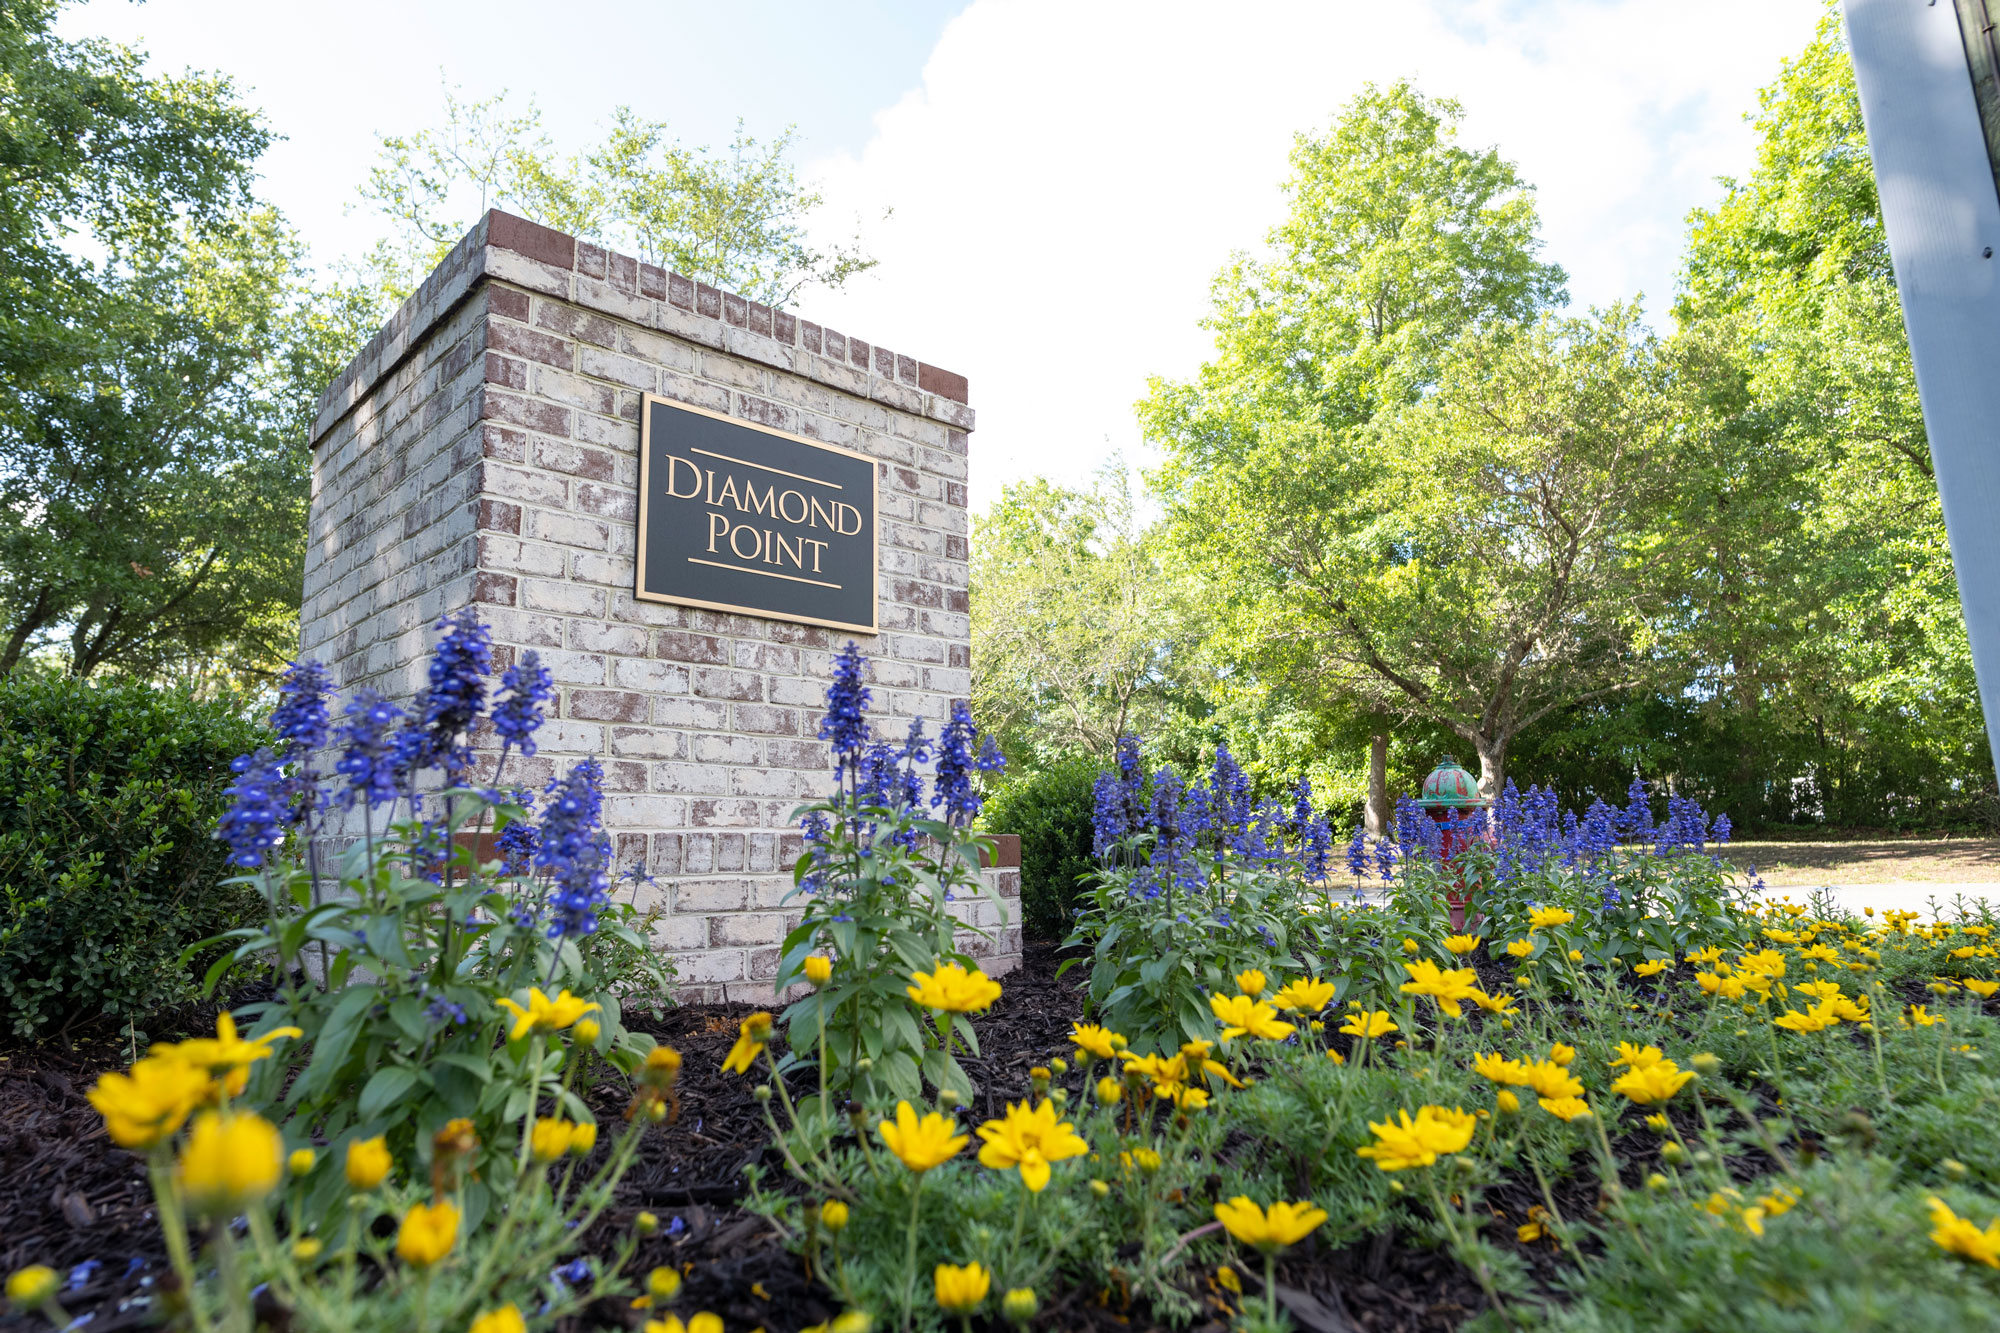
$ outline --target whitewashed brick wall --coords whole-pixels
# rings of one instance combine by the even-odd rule
[[[790,811],[830,787],[830,756],[815,734],[834,651],[851,636],[869,657],[875,727],[894,740],[919,716],[933,735],[970,687],[966,485],[972,416],[964,378],[509,215],[489,212],[323,396],[315,429],[311,531],[302,616],[303,652],[328,663],[344,690],[367,684],[404,703],[420,688],[437,618],[471,604],[493,626],[498,671],[533,647],[561,688],[534,759],[510,761],[506,781],[537,786],[588,754],[606,769],[605,817],[621,868],[643,859],[669,912],[658,936],[693,998],[769,999],[779,940],[795,918],[779,908],[800,846]],[[880,461],[880,634],[869,636],[636,600],[632,597],[640,400],[648,392],[867,453]],[[1006,904],[967,904],[968,918],[994,935],[967,943],[996,972],[1020,958],[1017,869],[986,872]]]

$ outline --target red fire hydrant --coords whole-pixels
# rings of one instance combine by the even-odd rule
[[[1476,829],[1466,816],[1486,809],[1491,803],[1483,797],[1473,776],[1452,757],[1447,755],[1425,780],[1417,804],[1440,826],[1441,858],[1451,878],[1445,895],[1454,934],[1464,931],[1469,897],[1461,868],[1456,865],[1456,853],[1475,842],[1491,842],[1491,838],[1482,821]]]

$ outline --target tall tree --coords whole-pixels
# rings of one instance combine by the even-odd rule
[[[143,674],[190,657],[223,655],[246,666],[282,660],[295,642],[306,502],[304,428],[319,387],[351,343],[360,313],[340,304],[320,305],[304,291],[300,247],[274,212],[256,208],[247,190],[253,163],[269,137],[224,80],[196,76],[148,80],[139,53],[94,42],[63,43],[51,31],[56,5],[27,2],[0,11],[0,81],[16,94],[0,124],[0,362],[0,673],[41,655],[84,675],[109,667]]]
[[[1686,340],[1707,345],[1731,401],[1711,403],[1724,427],[1688,474],[1678,529],[1685,544],[1692,670],[1713,708],[1728,711],[1736,724],[1735,786],[1747,792],[1762,775],[1776,734],[1800,735],[1815,803],[1827,819],[1869,818],[1968,772],[1991,784],[1970,660],[1852,69],[1835,7],[1830,4],[1813,40],[1760,96],[1758,165],[1712,208],[1695,212],[1677,314]]]
[[[1161,564],[1157,533],[1140,527],[1125,467],[1114,462],[1088,491],[1061,487],[1041,479],[1009,484],[993,506],[975,521],[972,548],[974,703],[982,722],[1017,759],[1045,759],[1068,753],[1108,756],[1117,737],[1129,730],[1148,730],[1159,724],[1173,694],[1179,659],[1193,641],[1188,605],[1178,582]]]
[[[635,253],[639,258],[774,305],[785,305],[807,285],[838,286],[874,265],[856,243],[820,248],[811,240],[807,224],[824,203],[819,192],[799,181],[790,157],[797,133],[791,128],[763,144],[739,126],[726,153],[686,146],[671,138],[668,126],[618,106],[602,142],[566,156],[558,153],[532,100],[516,113],[504,93],[471,102],[446,89],[443,125],[405,136],[381,136],[382,153],[360,193],[387,216],[393,231],[371,254],[368,269],[394,294],[407,292],[428,273],[486,207],[502,207],[553,227]]]
[[[1180,557],[1225,595],[1229,629],[1216,651],[1267,677],[1341,659],[1356,669],[1309,670],[1324,709],[1345,709],[1360,701],[1392,706],[1397,713],[1449,719],[1453,731],[1483,736],[1496,766],[1506,751],[1486,708],[1408,676],[1397,655],[1364,652],[1352,643],[1343,580],[1375,561],[1403,563],[1416,527],[1384,515],[1406,500],[1404,469],[1375,425],[1433,390],[1453,345],[1525,321],[1564,298],[1562,270],[1541,261],[1532,190],[1497,152],[1458,143],[1459,106],[1399,84],[1364,89],[1324,136],[1300,135],[1293,151],[1288,214],[1263,257],[1237,256],[1216,281],[1212,316],[1216,355],[1187,383],[1154,382],[1139,410],[1143,427],[1169,454],[1157,480],[1171,507],[1173,540]]]

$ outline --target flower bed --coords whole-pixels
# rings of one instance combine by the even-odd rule
[[[226,832],[273,914],[236,952],[256,984],[233,1008],[184,1017],[179,1041],[80,1061],[29,1049],[10,1057],[0,1207],[15,1304],[122,1328],[169,1312],[196,1328],[238,1328],[282,1310],[293,1328],[764,1330],[899,1328],[1910,1328],[1990,1326],[2000,1288],[2000,1141],[1989,1129],[2000,1083],[1985,1067],[1999,989],[1992,922],[1828,919],[1802,906],[1752,910],[1706,846],[1715,826],[1684,802],[1659,826],[1637,801],[1565,820],[1543,793],[1511,794],[1448,864],[1409,811],[1389,903],[1359,905],[1328,878],[1332,841],[1304,786],[1287,806],[1256,804],[1225,754],[1201,781],[1143,772],[1133,747],[1100,790],[1105,869],[1067,949],[996,985],[956,952],[950,901],[976,886],[979,749],[968,720],[893,745],[868,735],[863,663],[842,657],[827,719],[839,790],[814,808],[781,975],[793,998],[780,1013],[691,1007],[644,1017],[650,977],[620,932],[586,767],[533,800],[473,786],[457,743],[482,707],[477,626],[454,622],[424,704],[398,732],[365,701],[348,715],[345,789],[389,830],[347,854],[348,898],[314,908],[280,843],[315,816],[295,756],[249,759]],[[491,816],[512,864],[477,868],[442,835]],[[326,725],[309,671],[292,677],[288,738]],[[322,942],[343,985],[318,990],[290,962]],[[1440,901],[1445,887],[1473,889],[1472,927],[1451,934]],[[531,716],[536,683],[525,660],[498,705]],[[415,800],[412,763],[439,761],[447,795]]]

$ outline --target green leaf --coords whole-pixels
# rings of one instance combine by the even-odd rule
[[[353,986],[341,993],[326,1021],[312,1042],[312,1056],[306,1070],[294,1084],[286,1098],[286,1105],[295,1105],[329,1091],[359,1033],[362,1019],[379,1000],[379,991],[372,985],[361,984]]]
[[[419,1082],[417,1071],[399,1066],[389,1066],[377,1070],[365,1086],[358,1101],[358,1113],[363,1120],[372,1121],[381,1118],[390,1107],[401,1101]]]
[[[433,1057],[433,1063],[456,1068],[462,1070],[483,1083],[491,1081],[494,1075],[494,1071],[489,1060],[466,1052],[446,1052]]]

